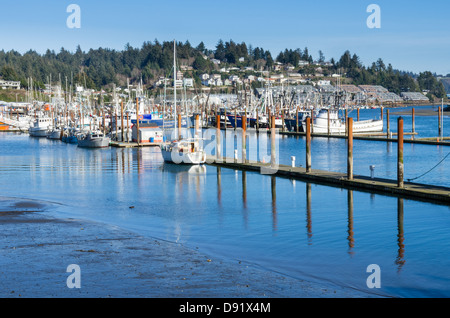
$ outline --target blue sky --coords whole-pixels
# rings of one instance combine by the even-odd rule
[[[127,42],[136,47],[147,41],[169,41],[174,39],[184,42],[188,40],[194,47],[202,40],[209,49],[214,49],[219,39],[243,42],[269,50],[276,57],[281,50],[308,47],[310,53],[317,59],[319,49],[323,51],[327,59],[333,57],[337,60],[347,49],[359,55],[364,65],[369,65],[379,58],[401,70],[417,72],[428,70],[444,75],[450,73],[450,0],[409,1],[361,0],[323,0],[319,1],[289,0],[268,1],[264,0],[228,0],[224,1],[186,0],[147,1],[139,0],[117,1],[56,0],[44,1],[26,0],[18,2],[2,0],[1,11],[0,26],[0,49],[9,50],[13,49],[23,53],[30,49],[43,53],[48,47],[58,52],[62,47],[73,52],[78,44],[84,51],[101,47],[122,50]],[[65,23],[69,15],[65,9],[72,3],[81,6],[81,29],[69,29]],[[369,4],[377,4],[381,9],[381,29],[369,29],[365,23],[369,15],[366,11]]]

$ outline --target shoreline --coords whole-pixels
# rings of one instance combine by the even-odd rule
[[[45,214],[45,208],[42,204],[27,200],[13,199],[15,208],[0,206],[0,224],[2,231],[0,246],[3,256],[0,260],[0,297],[5,298],[181,298],[372,298],[381,296],[352,289],[310,282],[259,268],[243,261],[219,259],[188,248],[180,244],[149,237],[145,237],[119,227],[91,221],[68,218],[54,218]],[[81,289],[71,289],[66,286],[66,281],[70,274],[66,270],[70,264],[79,264],[81,272]]]

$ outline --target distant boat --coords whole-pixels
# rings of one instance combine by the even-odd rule
[[[57,127],[49,126],[47,133],[47,139],[56,140],[60,140],[61,138],[61,129]]]
[[[86,133],[81,133],[77,136],[78,140],[78,147],[87,148],[104,148],[109,147],[111,140],[110,138],[105,136],[102,132],[98,131],[90,131]]]
[[[75,144],[79,143],[78,142],[78,140],[77,135],[79,134],[79,130],[75,128],[71,127],[72,128],[64,128],[63,131],[62,141],[66,143]]]
[[[311,116],[311,111],[309,110],[302,110],[298,112],[298,132],[304,132],[303,126],[303,122],[305,121],[308,116]],[[285,124],[286,130],[292,132],[296,132],[297,130],[297,118],[294,114],[295,118],[289,118],[285,119]]]
[[[29,129],[29,135],[33,137],[47,137],[48,128],[51,124],[52,123],[52,119],[47,117],[37,117],[33,124]]]
[[[330,117],[329,115],[330,128],[328,129],[328,109],[322,109],[314,119],[313,126],[313,133],[327,134],[329,129],[330,134],[345,134],[346,128],[345,119],[339,117],[338,110],[330,109],[329,111]],[[356,133],[383,132],[383,120],[368,120],[364,121],[353,121],[353,132]],[[303,129],[306,133],[306,122],[303,122]]]
[[[172,143],[168,144],[161,145],[161,151],[164,161],[168,163],[183,164],[191,164],[197,165],[202,164],[206,162],[206,154],[201,146],[198,137],[193,139],[188,139],[177,141],[173,141]]]

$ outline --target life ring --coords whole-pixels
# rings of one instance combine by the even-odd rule
[[[143,120],[144,119],[143,115],[139,115],[139,120]]]

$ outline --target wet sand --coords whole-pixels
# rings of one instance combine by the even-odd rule
[[[374,295],[354,290],[313,283],[289,277],[235,260],[217,259],[176,243],[141,236],[118,227],[101,223],[72,219],[56,219],[45,215],[45,205],[24,200],[13,203],[0,200],[0,297],[5,298],[143,298],[318,298],[377,297]],[[77,264],[81,271],[81,288],[68,288],[66,282],[72,272],[67,273],[67,267],[72,264]]]

